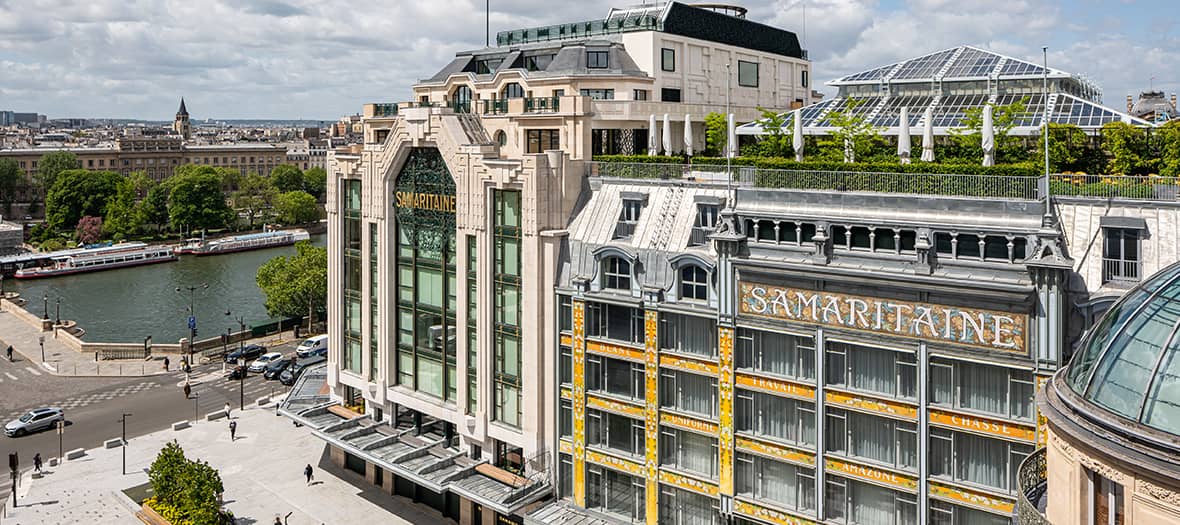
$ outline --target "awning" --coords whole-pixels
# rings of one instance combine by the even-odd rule
[[[1146,230],[1147,226],[1144,218],[1121,216],[1100,216],[1100,228],[1131,229]]]
[[[631,522],[613,518],[585,509],[579,508],[564,500],[559,500],[542,507],[525,516],[525,525],[626,525]]]

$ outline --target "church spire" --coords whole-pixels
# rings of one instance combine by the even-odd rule
[[[183,97],[182,97],[177,115],[183,115],[187,116],[188,114]]]

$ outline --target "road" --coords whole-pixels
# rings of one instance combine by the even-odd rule
[[[15,406],[4,403],[5,412],[0,413],[0,424],[7,423],[29,409],[41,406],[62,407],[66,412],[67,424],[62,439],[62,450],[101,446],[105,440],[119,437],[122,431],[121,414],[128,413],[126,428],[129,446],[135,446],[134,437],[166,428],[175,422],[192,419],[223,408],[228,402],[232,411],[238,409],[242,396],[247,407],[261,397],[285,391],[286,387],[275,381],[264,380],[260,375],[252,375],[244,381],[231,381],[224,379],[220,362],[193,368],[192,398],[186,400],[182,390],[185,374],[178,372],[147,377],[105,378],[82,378],[53,376],[43,371],[36,375],[26,370],[30,363],[19,361],[12,363],[0,358],[0,400],[25,399],[23,404]],[[57,433],[51,430],[17,438],[0,437],[0,453],[19,452],[22,467],[29,466],[35,452],[46,458],[58,456],[59,442]],[[269,349],[292,354],[294,342]],[[16,376],[15,380],[9,379],[8,374]]]

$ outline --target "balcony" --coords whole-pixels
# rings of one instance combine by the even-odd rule
[[[551,97],[534,97],[525,99],[525,113],[543,113],[558,112],[560,107],[560,97],[555,96]]]
[[[1120,283],[1131,284],[1138,283],[1141,279],[1141,261],[1135,260],[1113,259],[1103,258],[1103,266],[1102,283]]]
[[[1180,177],[1154,176],[1106,176],[1075,174],[1050,175],[1050,193],[1055,196],[1112,200],[1180,201]]]
[[[1018,470],[1019,498],[1017,504],[1017,525],[1051,525],[1044,515],[1044,511],[1047,507],[1047,482],[1046,453],[1045,449],[1041,448],[1028,455],[1020,465]]]

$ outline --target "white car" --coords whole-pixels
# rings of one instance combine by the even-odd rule
[[[280,352],[271,352],[262,355],[250,364],[248,367],[249,372],[255,373],[259,373],[263,372],[266,366],[272,362],[283,357]]]
[[[64,412],[61,408],[51,407],[33,409],[24,414],[17,419],[6,424],[5,429],[5,434],[10,437],[20,437],[33,432],[53,427],[58,420],[65,421]]]

